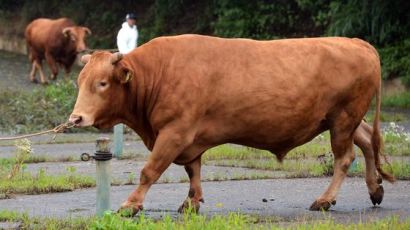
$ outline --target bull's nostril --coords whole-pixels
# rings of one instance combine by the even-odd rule
[[[81,123],[82,119],[82,117],[81,116],[77,117],[77,119],[73,122],[76,124],[77,124]]]
[[[72,115],[71,115],[69,119],[69,123],[70,122],[77,125],[81,123],[82,119],[82,116]]]

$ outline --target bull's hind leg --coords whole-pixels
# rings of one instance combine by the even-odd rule
[[[311,205],[310,210],[328,210],[330,206],[336,204],[336,197],[339,190],[343,181],[347,174],[348,169],[352,162],[354,158],[353,143],[353,134],[356,126],[353,122],[353,120],[347,113],[343,111],[339,116],[330,129],[331,137],[331,144],[334,156],[334,174],[331,183],[325,192],[318,197],[315,202]]]
[[[45,55],[46,60],[51,71],[51,75],[50,78],[51,80],[55,80],[58,74],[58,66],[56,62],[52,56],[49,52],[46,52]]]
[[[179,208],[177,211],[181,213],[187,210],[191,210],[195,212],[198,212],[200,207],[200,202],[204,202],[202,195],[202,191],[200,177],[201,163],[201,159],[200,157],[195,160],[189,164],[185,165],[185,169],[189,177],[190,181],[190,186],[187,198]]]
[[[370,196],[371,202],[372,200],[373,205],[382,203],[384,192],[383,188],[380,184],[381,184],[382,180],[380,176],[378,176],[376,167],[375,162],[375,158],[374,153],[371,142],[371,136],[373,131],[372,127],[367,124],[366,122],[362,121],[358,128],[356,130],[354,134],[354,143],[361,149],[363,153],[365,158],[366,170],[366,182]]]

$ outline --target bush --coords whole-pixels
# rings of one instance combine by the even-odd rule
[[[400,77],[402,78],[402,82],[408,86],[410,86],[410,38],[403,41],[394,45],[379,49],[379,53],[381,57],[383,75],[383,79],[390,79]]]
[[[239,1],[227,0],[218,1],[214,11],[216,18],[213,25],[214,29],[214,34],[225,37],[243,37],[259,39],[270,39],[284,37],[318,36],[323,33],[321,26],[316,23],[316,19],[312,12],[308,6],[309,4],[302,1],[251,1],[241,0]]]

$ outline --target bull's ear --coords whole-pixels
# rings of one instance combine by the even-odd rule
[[[90,29],[86,27],[83,27],[83,28],[87,35],[91,35],[92,33]]]
[[[133,79],[134,75],[133,71],[130,69],[126,67],[122,66],[121,66],[117,68],[119,68],[119,69],[115,75],[115,77],[120,83],[125,84],[129,82]]]
[[[122,72],[118,77],[118,80],[122,83],[120,84],[124,84],[130,82],[134,76],[134,74],[131,70],[124,68]]]
[[[67,27],[63,29],[62,32],[65,37],[69,37],[69,36],[71,32],[71,28],[69,27]]]
[[[84,64],[87,64],[89,61],[91,57],[91,55],[89,54],[85,54],[87,55],[83,55],[81,58],[81,62]]]

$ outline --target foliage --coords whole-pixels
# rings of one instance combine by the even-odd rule
[[[283,37],[294,37],[318,35],[322,32],[320,27],[315,25],[311,12],[301,7],[298,1],[264,1],[260,0],[254,1],[238,0],[240,1],[226,0],[217,1],[215,9],[216,19],[213,25],[214,29],[214,34],[225,37],[245,37],[259,39],[269,39]]]
[[[330,2],[330,23],[328,29],[328,34],[335,35],[353,37],[360,37],[376,45],[382,46],[386,44],[393,43],[409,37],[410,33],[410,16],[408,12],[410,5],[408,1],[361,0],[334,0]]]
[[[410,38],[407,39],[381,49],[379,49],[382,65],[383,79],[390,79],[400,77],[405,85],[410,86]],[[408,103],[408,107],[410,107],[410,103]]]

